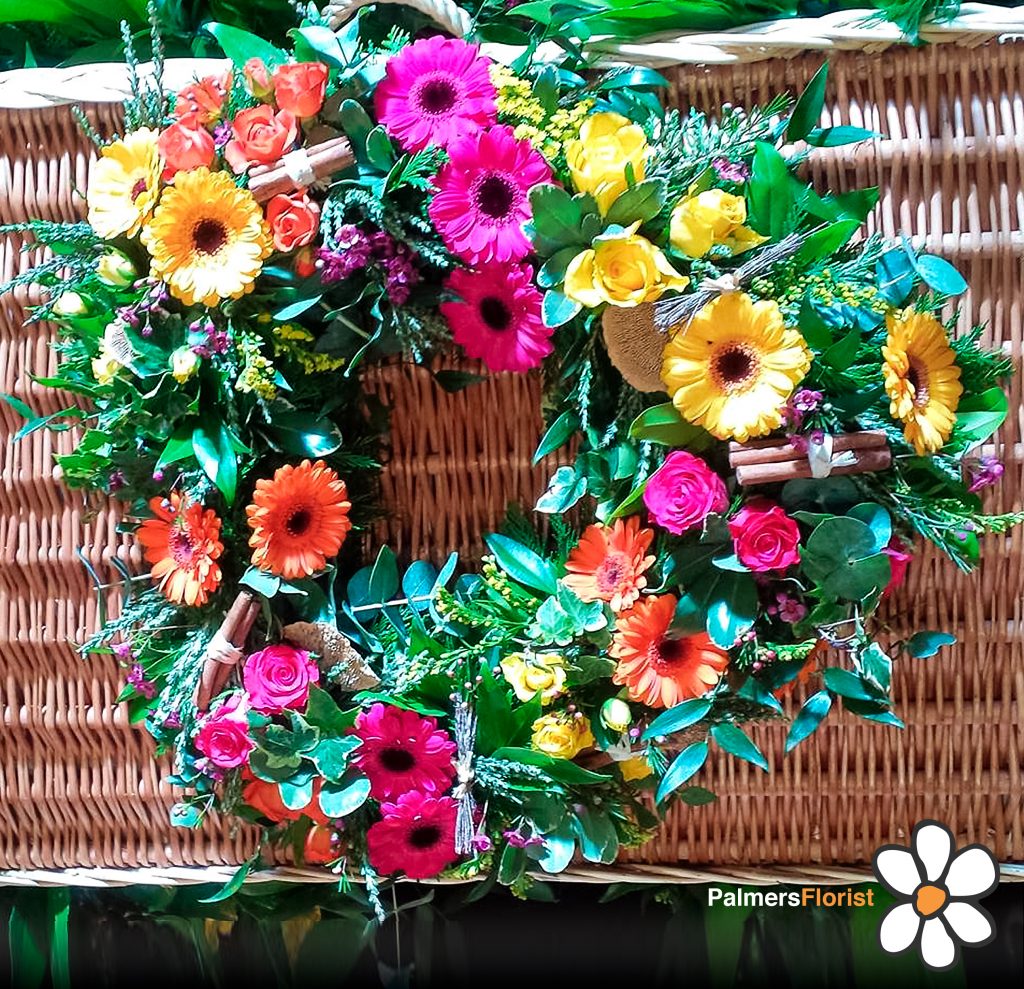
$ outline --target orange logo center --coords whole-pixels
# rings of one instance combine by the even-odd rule
[[[931,916],[941,910],[947,899],[947,894],[945,890],[933,885],[921,885],[916,892],[916,908],[919,914],[925,917]]]

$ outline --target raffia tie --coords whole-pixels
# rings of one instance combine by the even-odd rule
[[[833,449],[834,437],[829,434],[824,434],[819,438],[812,436],[808,442],[808,461],[812,476],[816,479],[823,479],[829,477],[834,469],[855,464],[857,460],[856,454],[852,451],[835,453]]]
[[[468,854],[472,849],[472,841],[475,831],[474,819],[476,808],[476,803],[472,793],[472,785],[475,778],[473,763],[476,729],[476,714],[471,709],[468,702],[464,701],[456,704],[454,722],[455,739],[457,747],[456,770],[457,784],[453,791],[453,798],[458,802],[455,835],[455,849],[458,854]]]
[[[207,647],[206,654],[207,658],[223,665],[231,667],[237,666],[245,655],[243,651],[232,644],[218,631],[214,635]]]

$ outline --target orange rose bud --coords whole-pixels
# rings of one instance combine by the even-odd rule
[[[296,118],[291,112],[284,110],[276,112],[267,104],[238,112],[231,124],[233,137],[225,147],[225,157],[237,175],[246,171],[254,164],[266,164],[278,162],[285,153],[291,150],[298,134]]]
[[[166,165],[163,177],[170,178],[179,171],[187,171],[200,167],[209,167],[213,162],[215,155],[215,144],[212,136],[202,123],[198,111],[186,115],[163,131],[158,140],[158,150]]]
[[[317,61],[280,65],[274,72],[273,78],[276,100],[280,109],[287,110],[301,118],[307,118],[316,115],[323,105],[329,73],[327,66]]]
[[[318,826],[311,829],[308,833],[305,840],[303,857],[306,864],[325,864],[338,858],[339,854],[332,841],[332,832],[330,828],[322,826]]]
[[[266,218],[271,230],[274,244],[277,250],[287,252],[310,244],[316,237],[319,227],[320,207],[304,193],[293,193],[274,196],[266,206]]]
[[[269,70],[263,61],[257,57],[252,57],[246,61],[243,67],[243,74],[247,88],[255,98],[267,102],[272,98],[274,89]]]
[[[242,792],[242,800],[247,804],[273,823],[279,823],[286,820],[293,821],[298,819],[300,814],[285,807],[281,799],[278,785],[253,777],[245,785]]]
[[[231,72],[229,70],[221,75],[212,75],[190,84],[182,89],[177,95],[174,114],[180,119],[190,114],[197,113],[202,124],[207,125],[219,120],[226,95],[231,83]]]

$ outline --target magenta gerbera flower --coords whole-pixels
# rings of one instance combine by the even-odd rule
[[[457,748],[446,732],[438,727],[435,719],[420,716],[415,712],[376,702],[369,710],[361,712],[355,722],[354,733],[363,742],[352,756],[353,761],[371,781],[371,795],[378,799],[388,799],[412,790],[428,793],[441,792],[448,787],[454,774],[453,757]]]
[[[382,820],[372,825],[367,832],[367,843],[370,863],[377,872],[387,875],[403,870],[409,879],[425,879],[436,875],[458,858],[455,848],[455,833],[457,802],[450,797],[433,798],[417,792],[409,792],[400,796],[396,802],[381,804]]]
[[[418,151],[430,145],[446,147],[455,139],[494,123],[496,119],[495,90],[489,75],[490,60],[480,55],[478,47],[459,40],[437,36],[416,42],[388,60],[385,77],[378,85],[375,96],[376,116],[391,136],[397,139],[406,151]]]
[[[551,182],[552,174],[547,162],[526,139],[517,140],[509,126],[497,126],[452,142],[448,149],[450,158],[434,178],[438,190],[429,207],[430,218],[450,250],[472,264],[521,260],[531,252],[532,246],[522,227],[531,217],[528,193],[532,187]]]
[[[544,326],[542,315],[542,296],[533,283],[533,268],[528,263],[490,264],[476,271],[455,269],[445,286],[460,300],[443,303],[440,308],[452,332],[455,342],[462,346],[469,357],[482,359],[490,370],[522,372],[538,366],[553,349],[551,339],[552,329]]]

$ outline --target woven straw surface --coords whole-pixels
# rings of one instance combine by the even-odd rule
[[[880,842],[902,839],[923,816],[944,820],[965,840],[985,842],[1004,860],[1024,860],[1020,755],[1024,678],[1022,534],[988,542],[981,574],[967,579],[930,552],[913,565],[905,591],[889,608],[893,629],[947,628],[962,642],[932,661],[898,663],[895,686],[904,732],[834,714],[816,735],[783,760],[781,725],[754,729],[774,769],[769,776],[728,757],[713,756],[700,782],[721,794],[712,806],[675,809],[656,840],[632,855],[633,861],[743,869],[772,863],[818,876],[866,861]],[[52,475],[51,453],[72,446],[73,436],[38,432],[18,444],[11,439],[20,422],[0,404],[0,659],[4,728],[0,738],[0,869],[223,865],[243,860],[253,835],[213,821],[199,832],[175,831],[166,821],[172,797],[147,736],[111,706],[121,679],[112,661],[79,661],[71,644],[96,624],[95,596],[75,549],[80,546],[104,580],[116,579],[104,555],[127,552],[115,531],[116,507],[67,492]],[[860,148],[818,152],[809,167],[817,183],[837,190],[877,183],[883,193],[871,225],[890,235],[905,230],[957,264],[970,282],[962,328],[983,320],[992,339],[1020,359],[1024,140],[1023,44],[835,55],[828,105],[831,122],[868,126],[888,136]],[[501,520],[507,500],[532,501],[551,467],[532,468],[529,460],[540,431],[538,380],[502,377],[451,396],[437,389],[420,368],[390,368],[371,372],[368,383],[394,404],[392,441],[383,489],[389,512],[375,536],[389,539],[404,556],[479,552],[481,534]],[[0,215],[6,222],[33,216],[69,218],[80,216],[90,157],[65,108],[10,112],[0,115]],[[705,107],[754,102],[807,81],[820,62],[819,56],[744,65],[670,69],[674,102]],[[67,404],[29,379],[55,368],[47,326],[22,327],[26,294],[15,294],[0,306],[0,388],[46,413]],[[1024,468],[1021,378],[1012,385],[1012,414],[1001,436],[1008,468],[992,508],[1020,508]],[[0,279],[25,266],[17,236],[0,245]],[[96,111],[110,128],[110,107]]]

